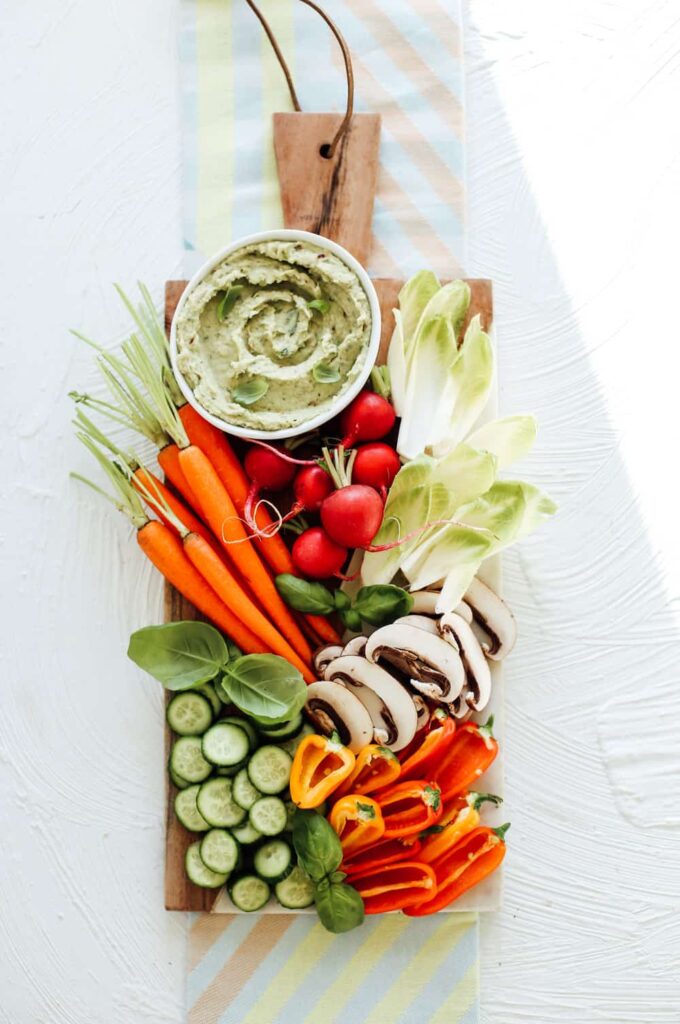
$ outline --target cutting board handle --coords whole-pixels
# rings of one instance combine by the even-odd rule
[[[365,264],[370,254],[372,217],[377,181],[380,132],[380,114],[354,114],[331,157],[325,155],[343,119],[341,114],[292,112],[273,114],[273,137],[285,227],[311,231],[335,241],[350,251],[360,263]]]

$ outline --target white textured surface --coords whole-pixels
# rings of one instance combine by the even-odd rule
[[[468,38],[470,272],[494,277],[501,364],[501,411],[533,409],[542,423],[539,451],[526,468],[561,501],[561,516],[504,562],[507,592],[521,623],[521,640],[507,670],[507,810],[512,819],[504,911],[484,921],[482,983],[484,1024],[625,1022],[629,1024],[676,1024],[680,1016],[680,851],[677,750],[680,644],[676,482],[677,390],[680,367],[675,306],[680,207],[679,35],[676,6],[663,0],[553,3],[472,0]],[[178,131],[174,5],[158,0],[96,4],[35,0],[5,13],[0,75],[5,106],[1,155],[4,301],[0,313],[2,356],[2,550],[3,660],[0,725],[0,907],[0,1021],[18,1024],[178,1024],[182,1019],[182,918],[162,912],[162,776],[161,697],[128,667],[124,653],[128,632],[160,614],[160,587],[135,552],[123,523],[67,480],[68,467],[87,465],[69,437],[67,388],[92,382],[89,357],[65,333],[74,324],[110,341],[124,321],[108,283],[143,278],[156,290],[180,268]]]

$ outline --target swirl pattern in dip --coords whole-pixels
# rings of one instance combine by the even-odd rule
[[[210,413],[239,427],[270,431],[292,428],[318,416],[335,404],[339,395],[349,388],[364,367],[371,333],[371,315],[368,299],[358,277],[340,258],[322,248],[300,241],[270,240],[247,245],[226,257],[188,294],[176,322],[177,366],[201,406]]]

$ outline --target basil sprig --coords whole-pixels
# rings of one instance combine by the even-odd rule
[[[279,574],[275,581],[278,591],[289,606],[298,611],[309,614],[327,615],[338,612],[344,624],[349,628],[356,631],[360,630],[362,621],[375,626],[385,625],[410,612],[413,606],[413,597],[406,590],[391,584],[366,586],[361,588],[352,601],[340,589],[334,592],[317,582],[310,582],[290,574]]]
[[[326,929],[334,933],[346,932],[362,924],[364,919],[364,906],[360,894],[344,881],[346,875],[338,870],[343,856],[340,840],[329,822],[318,811],[297,809],[295,813],[293,825],[293,841],[300,865],[315,883],[315,903],[319,919]]]
[[[245,714],[268,726],[290,721],[306,703],[306,687],[301,673],[284,658],[269,654],[241,655],[237,647],[210,624],[197,621],[181,621],[143,628],[131,635],[127,656],[171,691],[185,690],[199,686],[220,676],[219,690]]]

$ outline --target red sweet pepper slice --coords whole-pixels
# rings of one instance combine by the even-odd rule
[[[498,867],[504,857],[506,848],[504,838],[509,825],[507,824],[497,829],[481,826],[469,833],[453,847],[430,865],[435,873],[437,884],[436,893],[430,898],[410,907],[406,912],[409,916],[425,916],[442,910],[469,889],[478,884]]]
[[[456,721],[442,709],[436,709],[432,716],[429,731],[423,738],[418,748],[407,759],[402,762],[400,780],[414,779],[433,778],[439,763],[444,756],[453,740],[456,729]]]
[[[454,846],[466,835],[481,824],[479,808],[484,802],[491,802],[497,805],[502,802],[500,798],[491,794],[471,792],[463,797],[455,798],[452,806],[446,809],[438,824],[432,828],[427,836],[421,836],[422,842],[419,858],[423,863],[433,863]]]
[[[351,774],[333,794],[333,800],[348,793],[365,794],[370,794],[393,783],[400,777],[401,769],[398,758],[389,748],[376,744],[369,744],[361,750],[357,756],[354,768]]]
[[[437,822],[443,812],[439,787],[422,780],[410,780],[405,782],[401,782],[375,795],[380,806],[385,825],[385,829],[383,835],[385,839],[407,836],[421,832]]]
[[[362,897],[366,914],[376,914],[402,909],[420,903],[431,894],[436,892],[436,880],[435,871],[429,866],[415,861],[397,863],[377,868],[371,868],[352,877],[351,884]]]
[[[449,746],[438,765],[432,777],[441,790],[442,800],[446,801],[463,792],[478,779],[494,760],[498,752],[498,745],[492,733],[493,716],[482,726],[472,722],[466,722],[457,729]]]
[[[354,855],[350,859],[343,861],[343,869],[350,877],[358,872],[362,872],[370,868],[377,869],[405,860],[413,861],[418,859],[422,841],[416,836],[409,837],[390,839],[386,840],[382,839]]]

